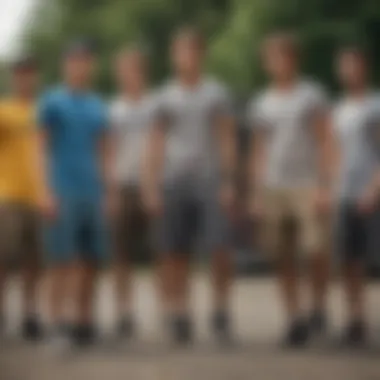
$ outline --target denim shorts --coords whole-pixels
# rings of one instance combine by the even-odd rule
[[[106,247],[106,226],[102,205],[100,199],[58,199],[57,217],[46,225],[46,241],[47,245],[48,261],[53,264],[63,264],[70,263],[76,260],[82,260],[94,262],[102,261],[105,257]]]
[[[162,254],[189,254],[194,250],[196,242],[199,242],[203,250],[210,253],[231,248],[232,232],[231,223],[219,200],[218,188],[217,183],[205,181],[203,182],[184,180],[168,183],[163,189],[163,212],[155,222],[154,234],[155,246]]]

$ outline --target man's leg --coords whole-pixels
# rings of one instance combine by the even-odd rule
[[[264,210],[264,225],[265,239],[268,245],[268,249],[272,252],[275,260],[276,270],[280,293],[285,311],[287,322],[287,330],[285,336],[285,345],[296,346],[306,343],[307,337],[307,330],[305,327],[300,300],[300,274],[298,266],[297,254],[299,235],[299,229],[298,216],[295,208],[293,204],[294,195],[280,190],[272,190],[265,193],[263,198]]]
[[[307,201],[307,197],[305,194],[305,205],[299,210],[303,247],[305,252],[310,252],[308,259],[311,300],[310,311],[310,327],[313,332],[320,333],[324,332],[327,328],[326,301],[330,275],[330,265],[331,229],[332,224],[331,215],[327,214],[323,215],[318,213],[312,200]]]
[[[175,315],[188,315],[189,311],[190,269],[190,261],[188,255],[178,254],[173,253],[170,258],[171,264],[171,276],[172,280],[171,282],[172,306],[172,310]]]
[[[193,205],[189,204],[184,196],[186,194],[180,189],[172,189],[164,194],[164,207],[163,214],[158,221],[158,229],[156,230],[158,241],[158,248],[161,252],[161,256],[159,264],[159,273],[161,288],[161,293],[170,327],[172,333],[175,340],[180,343],[188,343],[192,338],[192,330],[189,306],[190,255],[191,243],[193,239],[194,231],[194,212]]]
[[[307,324],[302,314],[303,310],[300,301],[300,276],[297,255],[299,232],[299,227],[296,220],[289,218],[278,226],[280,230],[279,236],[278,257],[278,275],[281,292],[285,307],[285,309],[288,319],[288,330],[285,339],[285,344],[291,346],[300,346],[306,344],[308,337],[308,329]]]
[[[132,307],[132,276],[130,256],[136,249],[142,249],[136,244],[131,244],[136,241],[138,236],[143,236],[143,239],[148,238],[146,231],[146,216],[144,212],[138,190],[134,188],[129,188],[122,190],[119,196],[119,209],[114,221],[114,247],[115,251],[114,270],[116,311],[118,320],[117,325],[117,336],[124,338],[129,338],[133,335],[134,325]]]
[[[178,315],[187,315],[189,312],[189,287],[190,265],[190,261],[187,254],[167,253],[160,261],[158,265],[158,271],[161,293],[161,297],[164,307],[165,313],[171,318]]]
[[[6,284],[7,277],[10,264],[19,260],[18,254],[19,252],[22,228],[22,219],[18,205],[11,203],[1,203],[0,206],[0,335],[5,329],[5,312],[4,307]]]
[[[214,311],[227,312],[229,305],[229,298],[232,281],[234,272],[233,267],[232,256],[231,251],[226,249],[224,250],[221,249],[216,251],[212,254],[213,282],[214,296]]]
[[[97,270],[96,263],[82,260],[83,261],[78,262],[75,268],[76,286],[76,292],[74,300],[74,321],[75,319],[74,337],[75,343],[80,345],[92,343],[95,337],[94,318],[94,300],[95,286],[97,275]]]
[[[213,288],[214,292],[213,297],[214,301],[212,321],[213,329],[219,338],[223,340],[230,339],[231,337],[230,325],[231,325],[229,308],[230,304],[230,293],[233,276],[233,265],[231,252],[228,250],[217,250],[212,255],[212,270]]]
[[[71,301],[73,282],[73,268],[72,264],[62,263],[58,263],[52,265],[48,271],[49,285],[49,295],[48,299],[50,322],[54,329],[64,332],[68,329],[72,319],[68,317],[67,309],[68,301]]]
[[[40,339],[43,333],[42,328],[42,322],[39,314],[40,314],[38,307],[38,295],[40,276],[40,266],[33,263],[27,263],[23,270],[23,319],[23,335],[26,339],[35,340]]]
[[[344,255],[344,265],[343,274],[348,310],[348,321],[344,337],[345,343],[351,345],[358,345],[365,343],[367,330],[366,326],[365,305],[365,258],[368,251],[368,219],[364,216],[360,214],[355,205],[346,205],[342,212],[342,247]]]
[[[225,209],[221,203],[219,192],[220,190],[217,182],[206,181],[198,190],[199,206],[200,210],[199,214],[201,230],[205,243],[202,247],[207,253],[211,255],[211,276],[213,295],[212,306],[211,327],[216,337],[220,342],[224,342],[228,341],[232,338],[230,314],[230,294],[234,271],[234,264],[232,258],[232,240],[233,230],[232,221],[233,204],[230,210]]]
[[[133,328],[132,314],[131,305],[132,301],[131,288],[131,267],[129,261],[126,259],[120,260],[116,259],[114,265],[114,270],[116,307],[116,312],[118,321],[117,324],[117,334],[124,336],[130,336],[132,332]]]
[[[93,200],[82,205],[82,209],[77,215],[79,222],[76,237],[77,246],[79,250],[77,266],[75,271],[76,277],[76,295],[74,301],[75,319],[74,340],[77,345],[87,345],[92,343],[96,337],[96,332],[94,316],[94,305],[96,284],[99,266],[105,257],[107,248],[105,217],[102,203],[98,200]]]
[[[350,325],[361,324],[359,325],[364,325],[365,321],[365,311],[364,313],[365,305],[364,299],[365,281],[365,270],[364,265],[362,260],[358,259],[353,259],[344,264],[344,281],[346,292],[348,310],[349,322]]]
[[[174,253],[167,253],[165,258],[163,258],[161,262],[159,275],[161,280],[161,292],[165,307],[165,311],[174,340],[180,343],[186,343],[192,339],[192,330],[189,306],[190,282],[190,262],[188,254]]]
[[[200,215],[204,218],[203,223],[205,227],[206,248],[211,254],[211,265],[213,292],[213,312],[211,321],[213,330],[219,340],[224,341],[231,339],[230,303],[230,293],[233,277],[234,267],[233,267],[231,243],[232,243],[232,223],[227,214],[226,210],[222,209],[216,192],[211,192],[208,188],[209,194],[202,204],[204,208]]]
[[[50,322],[53,342],[57,341],[57,345],[61,345],[62,338],[69,338],[72,331],[72,316],[68,307],[72,307],[73,296],[75,295],[75,288],[74,265],[76,258],[76,249],[75,236],[77,227],[76,210],[75,204],[61,200],[59,204],[59,211],[56,218],[47,227],[47,247],[49,255],[49,265],[48,274],[49,284],[48,301]]]
[[[5,329],[5,309],[4,304],[5,288],[7,273],[6,266],[5,264],[2,260],[0,263],[0,336],[4,333]]]
[[[34,210],[26,209],[23,216],[23,233],[21,238],[23,262],[23,271],[22,275],[23,279],[23,334],[26,339],[36,340],[42,338],[42,328],[38,306],[38,290],[41,277],[41,256],[42,248],[41,239],[40,222]]]
[[[313,301],[311,319],[311,328],[317,332],[322,332],[326,327],[326,301],[330,275],[330,261],[329,259],[330,255],[326,252],[320,252],[313,255],[310,260],[310,275],[312,299]]]
[[[296,242],[294,226],[290,224],[294,222],[289,220],[290,221],[285,221],[283,225],[280,225],[275,228],[280,228],[277,252],[277,269],[280,288],[284,304],[285,310],[289,320],[293,321],[299,318],[301,313],[300,297],[299,292],[299,272],[297,262]],[[289,222],[288,226],[285,225]]]

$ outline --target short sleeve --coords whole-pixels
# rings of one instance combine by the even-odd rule
[[[246,124],[248,128],[248,129],[252,129],[256,123],[256,118],[255,120],[256,114],[256,99],[252,98],[251,101],[250,99],[246,108],[245,117]]]
[[[47,95],[42,96],[39,101],[37,107],[37,116],[36,114],[37,123],[42,130],[48,130],[53,127],[56,121],[55,108],[53,100],[49,94],[45,94]]]
[[[253,97],[248,103],[246,111],[246,121],[249,129],[253,131],[253,132],[257,132],[266,131],[270,125],[268,118],[265,112],[265,103],[264,97],[260,96],[258,97]]]
[[[167,100],[166,91],[164,90],[160,90],[153,95],[152,100],[152,105],[153,103],[152,110],[153,108],[152,114],[153,124],[156,125],[163,125],[168,126],[170,122],[170,114]]]
[[[330,102],[327,94],[325,90],[320,86],[315,86],[313,89],[310,99],[310,104],[312,113],[316,115],[320,115],[319,114],[328,112],[330,108]]]
[[[374,155],[379,162],[380,158],[380,101],[376,101],[372,106],[371,112],[366,125],[366,136],[369,147]]]
[[[99,116],[98,114],[99,119],[98,124],[99,130],[102,132],[107,132],[109,129],[110,122],[109,111],[107,107],[103,101],[99,101],[99,107],[98,105],[99,112]]]
[[[107,109],[109,122],[111,128],[115,128],[118,124],[119,120],[118,111],[117,101],[113,100],[115,101],[110,102],[108,105]]]
[[[215,103],[215,111],[219,116],[226,117],[233,117],[234,115],[234,109],[233,104],[232,97],[230,93],[225,86],[217,86],[216,90],[215,98],[216,96]]]

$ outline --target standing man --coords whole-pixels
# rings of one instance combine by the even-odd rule
[[[4,328],[3,294],[5,289],[5,281],[9,265],[16,261],[23,269],[23,316],[22,333],[25,338],[34,340],[41,337],[42,330],[37,308],[37,289],[40,272],[41,256],[39,208],[42,194],[43,179],[40,178],[39,155],[37,144],[37,132],[35,128],[34,117],[35,98],[38,84],[38,71],[36,61],[31,56],[24,56],[17,60],[11,68],[11,92],[10,96],[0,101],[0,231],[1,235],[0,254],[0,318],[1,328]]]
[[[340,142],[340,166],[339,201],[340,205],[339,222],[339,242],[343,257],[345,285],[349,312],[348,323],[344,337],[345,343],[351,345],[360,345],[366,342],[367,333],[364,295],[365,275],[365,265],[367,261],[369,234],[373,213],[378,206],[380,186],[380,97],[371,91],[369,83],[367,61],[366,55],[359,47],[351,46],[341,49],[337,58],[337,73],[344,90],[344,96],[335,109],[334,126]]]
[[[328,261],[327,232],[329,221],[329,205],[333,163],[333,150],[325,95],[319,86],[302,78],[299,67],[299,50],[295,37],[286,33],[279,33],[268,37],[264,43],[263,53],[264,67],[270,79],[270,86],[252,101],[249,110],[249,119],[254,131],[253,135],[252,152],[249,176],[252,188],[251,211],[255,217],[264,217],[265,231],[271,234],[266,237],[271,244],[269,248],[276,257],[281,290],[290,325],[286,335],[286,343],[290,345],[301,345],[306,343],[309,335],[309,328],[320,332],[325,326],[325,300],[328,277]],[[313,305],[311,314],[305,316],[304,304],[301,306],[299,276],[296,257],[299,249],[306,255],[310,266],[310,279]]]
[[[105,206],[105,192],[110,190],[109,182],[106,177],[108,173],[107,125],[105,105],[91,89],[95,66],[95,56],[91,45],[85,41],[78,41],[69,46],[63,58],[63,84],[50,91],[42,98],[39,110],[39,118],[49,169],[51,191],[47,196],[55,206],[54,220],[48,227],[48,246],[50,257],[50,269],[52,285],[50,297],[50,311],[57,338],[68,331],[65,327],[67,323],[66,309],[68,298],[72,302],[74,313],[69,336],[74,344],[88,344],[94,339],[93,312],[94,287],[96,278],[96,267],[102,258],[104,251],[104,239],[105,229],[103,217]]]
[[[161,253],[161,275],[163,295],[170,320],[171,331],[175,340],[182,343],[189,342],[192,337],[192,326],[189,307],[189,284],[190,256],[193,246],[196,229],[200,224],[204,228],[206,248],[212,256],[214,297],[212,327],[216,335],[224,340],[230,336],[230,322],[228,312],[228,298],[232,275],[229,221],[234,199],[236,159],[236,136],[230,101],[223,86],[217,82],[205,76],[203,69],[205,49],[204,42],[199,32],[190,28],[182,28],[174,36],[171,48],[171,55],[174,72],[174,77],[162,90],[158,96],[157,115],[154,125],[150,132],[147,151],[147,160],[144,175],[144,195],[146,204],[152,215],[156,216],[158,223],[158,248]]]
[[[141,198],[140,179],[142,164],[142,155],[145,147],[148,128],[153,124],[154,106],[152,96],[148,93],[147,74],[147,58],[142,50],[134,48],[122,50],[117,56],[115,71],[120,93],[112,103],[110,109],[110,120],[112,132],[116,192],[115,197],[117,205],[114,216],[115,270],[116,299],[118,320],[117,333],[119,337],[126,338],[130,337],[133,331],[133,320],[131,306],[131,290],[130,257],[134,250],[144,249],[143,245],[131,244],[137,241],[139,235],[145,244],[148,240],[148,222]]]

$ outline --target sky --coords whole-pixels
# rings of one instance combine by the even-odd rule
[[[24,26],[28,19],[28,15],[35,0],[0,0],[0,58],[6,59],[16,52],[20,43],[20,39]]]

